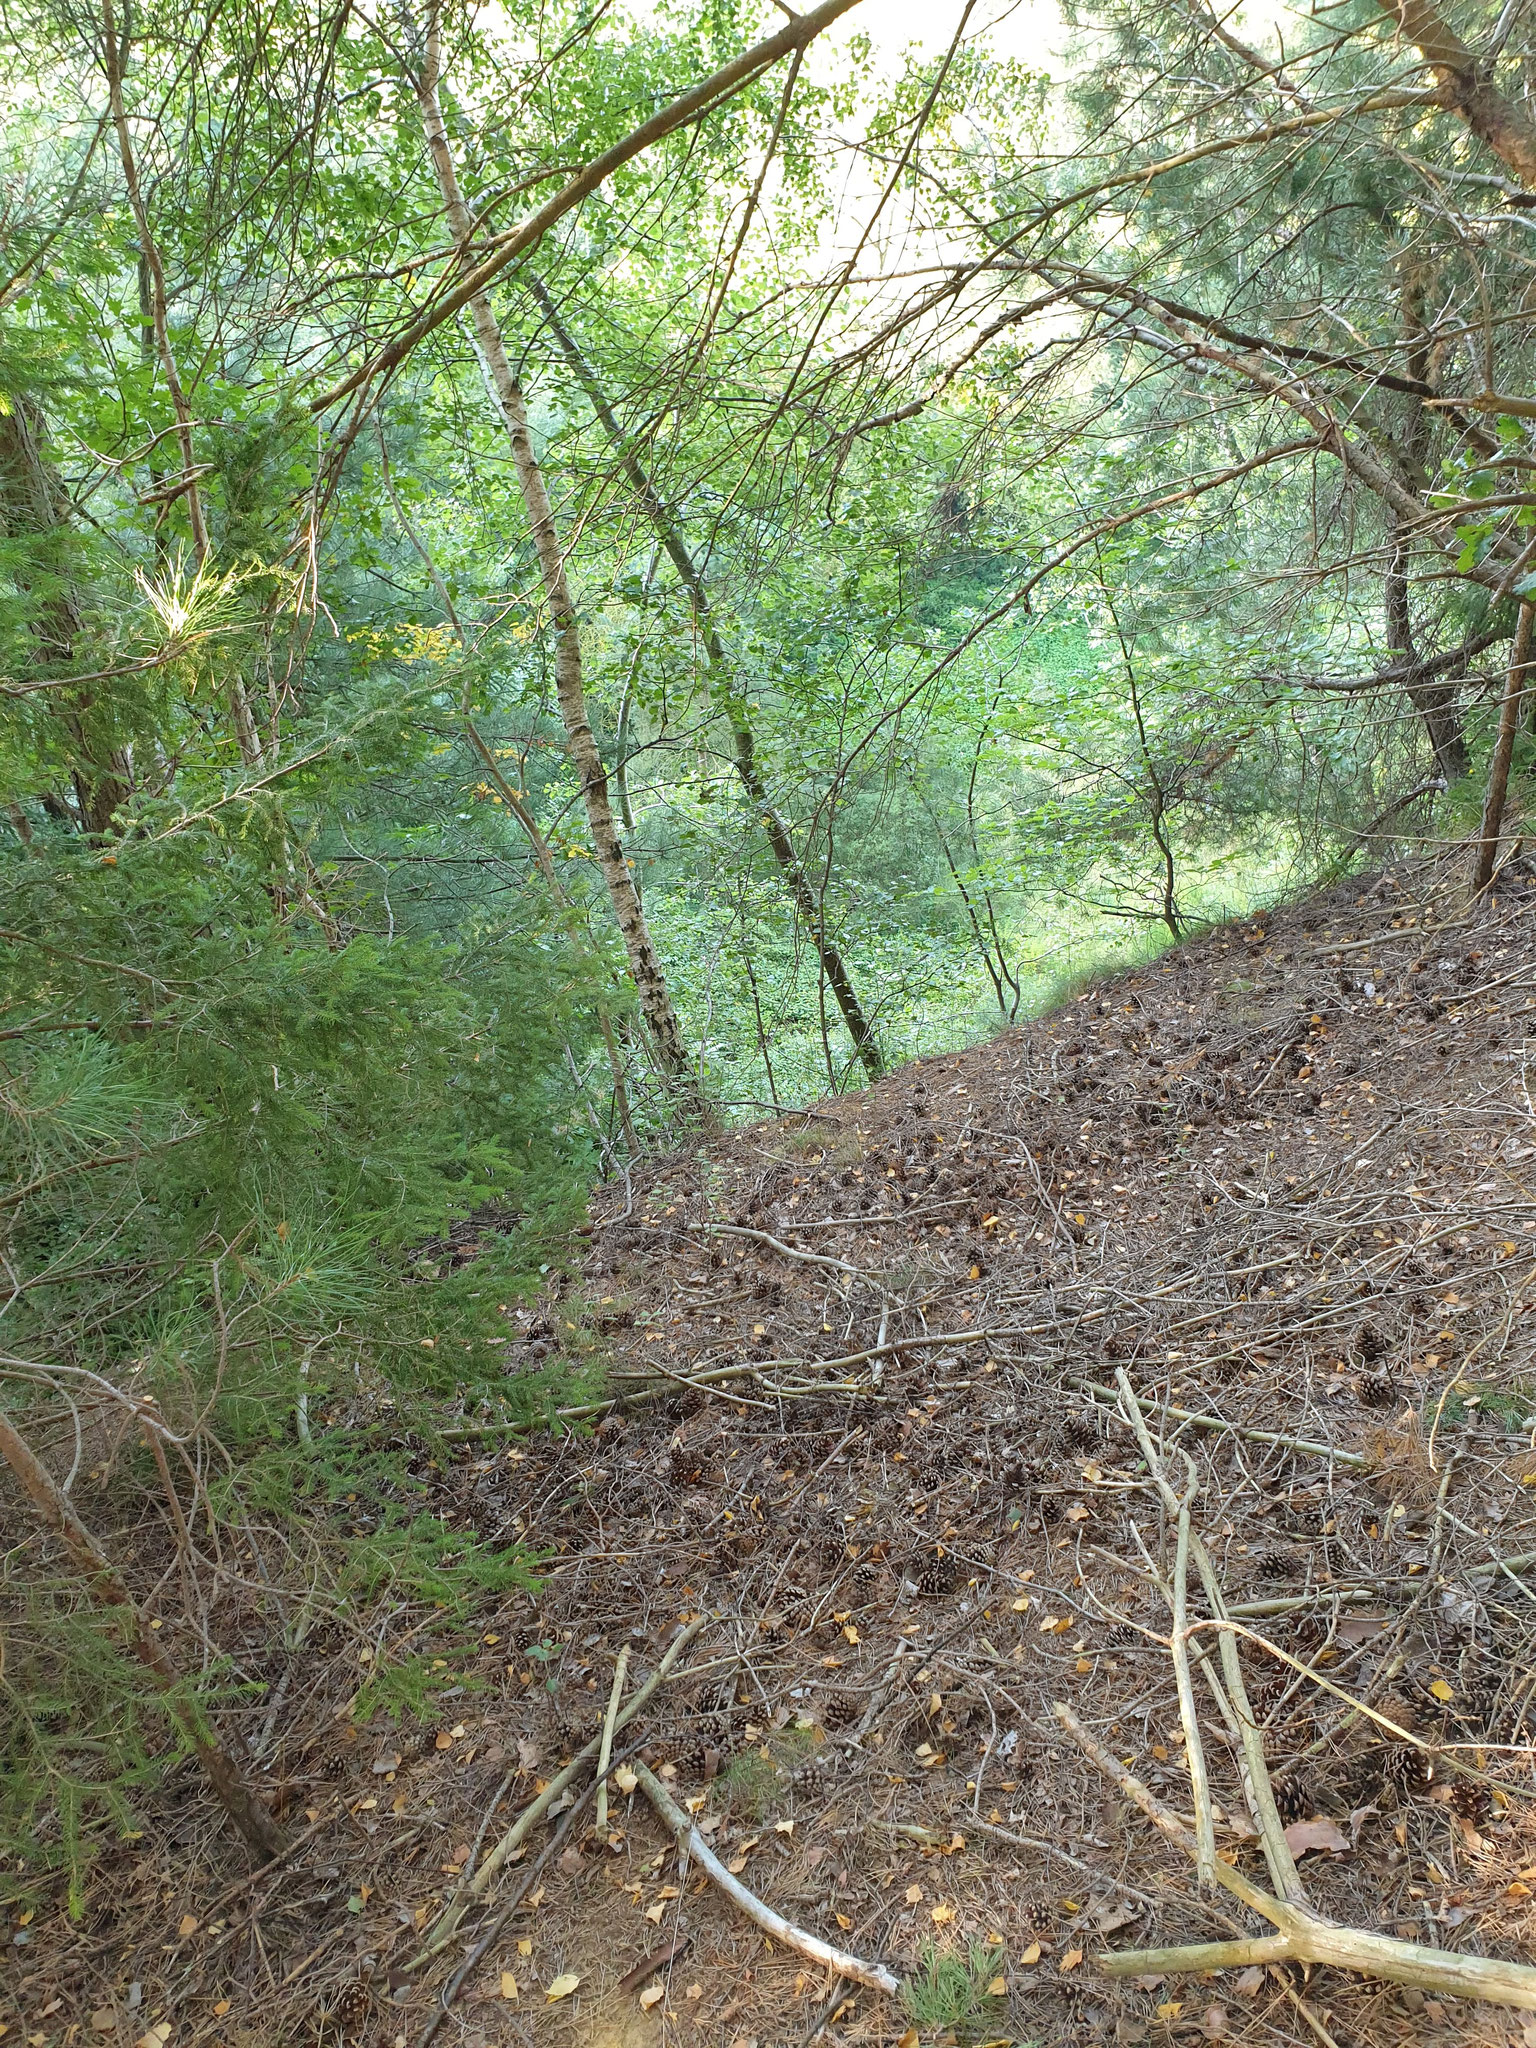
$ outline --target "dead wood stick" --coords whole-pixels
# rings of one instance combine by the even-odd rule
[[[744,1887],[711,1850],[693,1821],[642,1761],[635,1766],[640,1787],[677,1844],[680,1855],[687,1854],[740,1909],[762,1929],[788,1947],[869,1988],[894,1995],[901,1983],[887,1967],[848,1954],[789,1922]]]
[[[1016,1848],[1026,1849],[1057,1859],[1098,1882],[1103,1880],[1104,1871],[1075,1856],[1048,1840],[1018,1834],[968,1815],[959,1825],[963,1829]],[[944,1844],[947,1839],[943,1835],[907,1824],[880,1823],[894,1832],[905,1834],[935,1846]],[[1130,1896],[1155,1909],[1165,1903],[1121,1879],[1116,1879],[1113,1884],[1116,1891]]]
[[[184,1679],[147,1625],[122,1576],[81,1521],[54,1480],[4,1414],[0,1412],[0,1450],[40,1520],[63,1545],[96,1605],[119,1617],[129,1648],[146,1670],[168,1714],[200,1763],[213,1791],[240,1835],[266,1862],[284,1855],[285,1837],[265,1805],[246,1782],[232,1756],[213,1736],[197,1701],[187,1695]]]
[[[1275,1926],[1282,1946],[1272,1946],[1277,1937],[1262,1937],[1265,1959],[1321,1964],[1468,1999],[1478,1999],[1536,2011],[1536,1968],[1494,1959],[1451,1953],[1332,1923],[1308,1909],[1292,1906],[1263,1892],[1218,1859],[1214,1873],[1221,1884]],[[1091,1736],[1064,1702],[1055,1704],[1055,1717],[1100,1772],[1129,1796],[1167,1836],[1194,1858],[1197,1846],[1192,1832]],[[1095,1959],[1109,1975],[1138,1975],[1152,1970],[1169,1975],[1224,1967],[1210,1958],[1229,1944],[1202,1943],[1174,1949],[1113,1952]]]
[[[1247,1440],[1298,1450],[1362,1470],[1368,1462],[1364,1456],[1337,1448],[1329,1444],[1296,1438],[1282,1433],[1240,1426],[1223,1417],[1188,1410],[1170,1403],[1163,1403],[1133,1395],[1137,1406],[1144,1415],[1167,1415],[1198,1428],[1226,1432]],[[1084,1378],[1075,1383],[1081,1388],[1113,1401],[1117,1399],[1116,1389]]]
[[[1293,1906],[1304,1907],[1308,1901],[1276,1807],[1264,1752],[1263,1738],[1247,1694],[1234,1631],[1223,1627],[1218,1642],[1226,1693],[1206,1667],[1220,1707],[1234,1719],[1242,1751],[1246,1791],[1273,1885],[1281,1897]],[[1224,1593],[1202,1539],[1188,1527],[1189,1503],[1195,1485],[1193,1461],[1184,1453],[1191,1481],[1181,1498],[1167,1478],[1124,1367],[1115,1373],[1121,1408],[1136,1435],[1151,1474],[1169,1511],[1179,1510],[1181,1537],[1188,1531],[1188,1545],[1213,1613],[1221,1621],[1227,1620]],[[1193,1633],[1175,1613],[1174,1643],[1187,1649]],[[1191,1756],[1190,1765],[1193,1777],[1196,1760]],[[1202,1862],[1199,1874],[1209,1874]]]
[[[442,1989],[434,2013],[422,2031],[416,2048],[428,2048],[459,1993],[487,1953],[536,1880],[568,1837],[575,1822],[596,1787],[589,1785],[566,1813],[541,1853],[521,1876],[511,1896],[483,1928],[469,1952]]]
[[[1172,1623],[1170,1643],[1195,1814],[1197,1876],[1203,1884],[1213,1879],[1215,1858],[1214,1820],[1200,1726],[1195,1704],[1190,1664],[1187,1589],[1191,1539],[1190,1502],[1199,1485],[1194,1463],[1186,1454],[1187,1482],[1183,1494],[1178,1493],[1167,1478],[1123,1367],[1117,1374],[1120,1405],[1135,1434],[1166,1511],[1176,1522],[1176,1547],[1173,1580],[1168,1592]]]
[[[421,1949],[408,1967],[417,1968],[451,1939],[469,1903],[483,1895],[493,1879],[588,1762],[597,1758],[602,1740],[601,1733],[590,1740],[515,1819],[471,1879],[447,1905]],[[672,1671],[683,1650],[712,1617],[700,1616],[674,1640],[655,1670],[615,1718],[612,1733],[616,1733],[633,1720]]]
[[[1134,1974],[1166,1973],[1170,1970],[1199,1971],[1234,1968],[1287,1960],[1292,1954],[1289,1936],[1272,1935],[1180,1946],[1173,1948],[1134,1951]],[[1108,1976],[1132,1974],[1131,1970],[1119,1968],[1121,1957],[1113,1954],[1097,1959]]]
[[[1068,1706],[1059,1702],[1052,1707],[1056,1717],[1100,1772],[1138,1806],[1154,1825],[1193,1859],[1196,1854],[1196,1839],[1190,1827],[1158,1799],[1142,1781],[1091,1736]],[[1213,1873],[1219,1883],[1247,1906],[1282,1927],[1282,1916],[1290,1910],[1264,1893],[1218,1857]]]
[[[914,1651],[915,1646],[904,1637],[900,1637],[895,1651],[856,1728],[842,1740],[849,1744],[859,1743],[869,1733],[897,1683],[903,1658]]]
[[[614,1988],[615,1995],[621,1997],[639,1989],[648,1979],[670,1963],[690,1945],[692,1937],[687,1933],[678,1935],[668,1946],[648,1953],[620,1979]]]
[[[616,1719],[619,1709],[628,1668],[629,1648],[627,1644],[621,1647],[616,1662],[610,1697],[602,1731],[597,1764],[597,1781],[595,1825],[599,1834],[605,1833],[608,1825],[608,1796],[607,1779]]]

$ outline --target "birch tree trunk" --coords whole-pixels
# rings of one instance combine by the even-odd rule
[[[578,774],[596,859],[611,901],[654,1054],[674,1093],[699,1109],[702,1103],[681,1029],[613,815],[607,774],[586,711],[579,623],[544,479],[533,449],[523,394],[507,355],[499,325],[483,292],[468,300],[475,343],[491,393],[505,427],[533,533],[547,601],[557,636],[555,670],[557,699],[569,754]],[[424,60],[414,82],[427,143],[451,233],[467,254],[474,222],[462,197],[443,122],[439,95],[440,35],[435,13],[426,34]]]
[[[710,667],[727,681],[726,709],[732,731],[736,769],[767,837],[787,890],[815,945],[824,979],[833,993],[860,1060],[870,1078],[877,1078],[885,1069],[879,1045],[836,941],[827,930],[824,906],[803,869],[785,821],[773,803],[756,758],[754,734],[743,712],[727,652],[714,621],[703,579],[679,528],[620,426],[594,373],[540,280],[530,277],[526,282],[565,357],[586,392],[630,482],[686,591]]]

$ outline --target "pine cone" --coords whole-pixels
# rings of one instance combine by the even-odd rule
[[[854,1724],[859,1718],[863,1705],[856,1696],[845,1692],[828,1694],[823,1707],[823,1726],[829,1732],[837,1732]]]
[[[1398,1398],[1398,1381],[1389,1373],[1378,1370],[1362,1373],[1359,1383],[1358,1397],[1362,1404],[1377,1410],[1390,1409]]]
[[[331,2023],[343,2036],[352,2037],[360,2033],[368,2021],[372,2007],[372,1997],[367,1983],[358,1979],[344,1988],[329,2014]]]
[[[1501,1713],[1503,1674],[1497,1668],[1474,1670],[1463,1689],[1457,1704],[1461,1720],[1491,1740]]]
[[[1316,1811],[1317,1801],[1314,1785],[1304,1776],[1287,1776],[1275,1780],[1272,1787],[1278,1814],[1283,1824],[1288,1826],[1295,1822],[1308,1818]]]
[[[1361,1324],[1355,1335],[1355,1347],[1361,1359],[1369,1363],[1384,1357],[1390,1349],[1390,1341],[1375,1324],[1367,1321]]]
[[[348,1760],[345,1754],[338,1751],[325,1756],[318,1764],[318,1775],[324,1780],[335,1781],[347,1776]]]
[[[1256,1717],[1264,1720],[1279,1703],[1285,1692],[1289,1681],[1287,1670],[1270,1667],[1247,1684],[1249,1703]]]
[[[1106,1646],[1114,1648],[1128,1647],[1140,1644],[1145,1640],[1138,1629],[1128,1622],[1118,1622],[1110,1625],[1105,1632],[1104,1639]]]
[[[875,1563],[865,1560],[856,1566],[852,1575],[854,1591],[861,1600],[867,1600],[873,1595],[880,1582],[880,1568]]]
[[[1061,1437],[1064,1447],[1069,1451],[1087,1451],[1097,1448],[1102,1440],[1101,1425],[1095,1412],[1081,1412],[1069,1416],[1062,1426]]]
[[[1060,1496],[1053,1494],[1043,1494],[1040,1498],[1038,1506],[1042,1527],[1049,1528],[1055,1526],[1061,1521],[1065,1512],[1065,1505]]]
[[[1263,1545],[1249,1554],[1249,1564],[1255,1579],[1268,1583],[1282,1583],[1290,1577],[1296,1563],[1295,1552],[1283,1544],[1272,1543]]]
[[[1479,1828],[1486,1823],[1492,1812],[1492,1797],[1487,1787],[1470,1780],[1460,1779],[1451,1787],[1448,1803],[1456,1814],[1475,1828]]]
[[[942,1597],[953,1592],[959,1581],[959,1567],[952,1554],[935,1552],[927,1555],[918,1563],[913,1573],[920,1594],[929,1597]]]
[[[1422,1795],[1429,1790],[1432,1780],[1432,1768],[1424,1754],[1414,1746],[1404,1743],[1391,1743],[1384,1746],[1379,1759],[1380,1774],[1383,1791],[1400,1803]]]

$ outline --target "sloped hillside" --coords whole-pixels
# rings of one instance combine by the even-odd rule
[[[1171,1523],[1126,1420],[1129,1387],[1188,1495],[1231,1614],[1282,1817],[1313,1904],[1342,1922],[1457,1951],[1525,1958],[1536,1926],[1530,1727],[1536,1545],[1530,1321],[1536,1232],[1526,1018],[1536,1014],[1536,877],[1517,864],[1471,909],[1457,864],[1441,861],[1208,935],[996,1042],[899,1071],[868,1090],[661,1160],[598,1194],[584,1279],[520,1318],[509,1373],[594,1343],[608,1359],[607,1396],[582,1425],[510,1438],[487,1416],[462,1415],[432,1470],[446,1523],[548,1544],[543,1583],[482,1613],[476,1681],[421,1738],[349,1715],[359,1669],[349,1642],[280,1708],[273,1781],[310,1829],[290,1866],[249,1887],[188,1789],[173,1868],[127,1850],[117,1919],[44,1946],[17,1996],[25,2027],[53,1997],[126,2037],[149,2014],[187,2040],[424,2039],[452,1983],[440,2041],[640,2044],[983,2041],[1526,2042],[1520,2015],[1343,1974],[1254,1967],[1209,1977],[1109,1979],[1096,1955],[1254,1931],[1064,1733],[1056,1702],[1176,1813],[1191,1812],[1165,1600],[1174,1560]],[[486,1922],[479,1906],[426,1967],[410,1966],[440,1912],[512,1819],[600,1727],[621,1651],[632,1697],[684,1625],[696,1631],[615,1750],[659,1768],[730,1872],[789,1923],[896,1971],[899,1997],[843,1983],[755,1924],[675,1848],[639,1789],[616,1790],[601,1834],[576,1776],[554,1844],[537,1828],[484,1895],[517,1908]],[[1197,1657],[1193,1681],[1222,1857],[1263,1881],[1236,1749]]]

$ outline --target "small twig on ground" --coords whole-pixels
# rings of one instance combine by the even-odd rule
[[[1104,1882],[1104,1871],[1075,1856],[1049,1841],[1018,1834],[970,1816],[959,1825],[965,1830],[977,1832],[990,1839],[1018,1848],[1028,1849],[1063,1862],[1098,1882]],[[1111,1880],[1115,1891],[1136,1899],[1155,1910],[1165,1903],[1120,1879]],[[898,1832],[908,1832],[896,1824],[886,1824],[896,1826]],[[931,1836],[933,1831],[923,1830],[924,1837]],[[932,1836],[934,1842],[942,1841],[942,1837]]]
[[[622,1997],[638,1990],[648,1979],[667,1966],[690,1945],[692,1937],[688,1934],[680,1934],[666,1947],[652,1952],[645,1956],[622,1977],[614,1988],[615,1997]]]
[[[636,1767],[639,1786],[678,1845],[744,1913],[773,1938],[842,1975],[875,1990],[893,1994],[900,1988],[899,1980],[887,1967],[847,1954],[788,1921],[741,1885],[714,1853],[692,1821],[648,1767],[640,1762]]]
[[[597,1757],[602,1739],[595,1735],[518,1816],[479,1869],[466,1889],[468,1899],[481,1898],[495,1876],[586,1765]],[[614,1720],[614,1734],[628,1725],[671,1674],[683,1650],[713,1617],[702,1615],[681,1632],[669,1648],[654,1671]],[[466,1900],[460,1899],[445,1909],[409,1968],[419,1968],[451,1938],[463,1914]]]
[[[595,1792],[595,1783],[586,1788],[564,1815],[561,1823],[539,1855],[521,1876],[511,1896],[491,1918],[458,1968],[448,1980],[439,1995],[437,2007],[419,2038],[416,2048],[428,2048],[454,2002],[536,1880],[568,1837],[578,1816]]]
[[[608,1795],[607,1778],[616,1718],[619,1708],[628,1667],[629,1648],[627,1644],[620,1649],[616,1663],[610,1696],[602,1730],[597,1765],[597,1782],[595,1828],[600,1835],[606,1833],[608,1825]]]
[[[1195,1703],[1189,1657],[1189,1628],[1187,1612],[1187,1588],[1191,1541],[1190,1505],[1199,1483],[1193,1462],[1186,1454],[1187,1484],[1181,1495],[1167,1479],[1124,1368],[1117,1373],[1122,1411],[1136,1435],[1166,1511],[1176,1524],[1176,1548],[1170,1599],[1172,1626],[1170,1642],[1195,1815],[1197,1876],[1205,1884],[1214,1876],[1215,1852],[1214,1820],[1200,1725]]]
[[[1197,1428],[1223,1432],[1246,1440],[1299,1451],[1362,1470],[1369,1462],[1363,1455],[1347,1451],[1325,1443],[1293,1437],[1278,1432],[1242,1427],[1223,1417],[1185,1409],[1174,1404],[1133,1396],[1138,1408],[1143,1415],[1167,1416]],[[1075,1382],[1079,1387],[1113,1401],[1117,1399],[1116,1389],[1085,1379]]]

